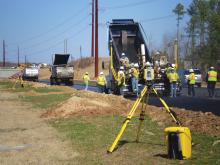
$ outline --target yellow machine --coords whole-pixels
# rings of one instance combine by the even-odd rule
[[[165,133],[165,137],[167,145],[167,147],[168,157],[172,159],[172,158],[177,159],[187,159],[191,157],[191,142],[192,140],[189,128],[185,127],[168,127],[164,129]]]

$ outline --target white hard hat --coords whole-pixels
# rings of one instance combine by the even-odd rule
[[[134,63],[131,63],[130,66],[133,67],[134,67]]]
[[[125,56],[125,53],[124,52],[120,55]]]
[[[214,67],[212,66],[211,65],[210,69],[214,70]]]
[[[85,72],[86,75],[88,75],[88,72]]]
[[[100,75],[103,75],[105,73],[101,72],[100,71]]]
[[[151,66],[150,62],[148,60],[146,63],[146,66]]]
[[[156,55],[159,55],[161,53],[158,51],[157,50]]]
[[[190,74],[191,73],[195,71],[193,69],[189,69]]]
[[[124,70],[124,66],[120,66],[120,70]]]
[[[171,64],[172,67],[174,68],[176,65],[175,64]]]
[[[136,63],[135,62],[134,67],[139,67],[138,63]]]

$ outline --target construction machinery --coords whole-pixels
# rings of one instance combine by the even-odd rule
[[[165,71],[165,67],[167,63],[167,60],[165,56],[158,55],[160,60],[159,66],[155,63],[157,58],[153,58],[150,56],[148,48],[144,38],[145,33],[141,25],[132,19],[115,19],[110,23],[108,28],[109,30],[109,36],[108,40],[109,44],[110,60],[110,66],[109,77],[107,78],[108,82],[108,87],[113,93],[117,94],[120,90],[118,89],[117,80],[118,79],[117,74],[121,66],[125,67],[124,68],[125,78],[125,83],[123,91],[125,95],[133,92],[131,82],[131,75],[130,71],[134,64],[138,64],[138,68],[140,73],[139,78],[138,84],[140,92],[146,82],[144,78],[144,69],[146,62],[150,62],[155,73],[157,68],[163,65],[163,70],[159,75],[155,74],[154,88],[160,93],[165,94],[169,93],[169,84],[165,82],[167,82]]]
[[[148,49],[143,36],[142,33],[141,25],[133,20],[131,19],[114,19],[109,25],[109,37],[108,41],[109,41],[110,63],[110,70],[108,80],[108,86],[111,91],[113,91],[113,93],[117,93],[118,89],[117,84],[117,74],[120,68],[120,66],[124,66],[125,68],[124,73],[125,71],[125,84],[124,93],[128,93],[132,92],[131,81],[131,77],[130,70],[133,64],[138,64],[139,69],[140,73],[139,78],[139,82],[138,86],[140,86],[140,90],[144,83],[144,79],[143,68],[146,61],[151,61],[151,60]],[[126,63],[123,63],[123,59],[125,55]]]
[[[73,85],[74,74],[74,70],[73,66],[68,66],[69,54],[55,54],[55,56],[53,64],[51,68],[51,72],[50,83],[52,85],[59,85],[60,83],[64,83],[66,85]]]

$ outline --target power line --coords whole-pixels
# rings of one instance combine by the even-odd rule
[[[174,17],[176,15],[169,15],[165,16],[152,18],[142,20],[138,21],[142,23],[148,22],[161,20]]]
[[[55,29],[59,28],[64,25],[68,22],[74,18],[75,18],[85,10],[89,7],[88,5],[84,7],[75,13],[70,17],[66,19],[60,23],[43,32],[28,38],[18,42],[14,43],[10,43],[10,45],[13,45],[18,43],[22,44],[21,43],[29,42],[27,41],[33,40],[42,36],[43,35],[47,34],[52,31],[56,30]]]
[[[30,56],[44,52],[53,48],[58,45],[63,44],[63,39],[59,41],[49,47],[36,51],[32,53],[30,53],[31,55]],[[75,38],[77,36],[89,27],[88,25],[86,26],[83,28],[82,28],[78,31],[69,37],[67,38],[65,38],[69,40]]]
[[[35,47],[39,46],[40,45],[44,44],[49,41],[51,40],[55,40],[53,39],[61,36],[60,35],[65,33],[69,30],[74,28],[73,27],[82,23],[88,19],[89,18],[87,14],[85,17],[84,17],[80,20],[67,28],[61,32],[54,35],[47,39],[41,41],[37,43],[31,45],[26,48],[22,49],[25,50],[27,50],[32,48]]]
[[[134,7],[145,4],[151,3],[157,1],[155,0],[143,0],[138,2],[128,3],[123,5],[111,6],[107,7],[109,6],[105,7],[104,8],[108,10],[108,9],[111,10],[125,8]]]

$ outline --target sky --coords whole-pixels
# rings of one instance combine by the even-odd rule
[[[4,39],[6,46],[6,61],[16,62],[17,58],[18,46],[20,51],[20,61],[23,62],[26,55],[28,62],[45,63],[51,63],[52,55],[56,53],[64,53],[64,40],[67,40],[67,52],[71,54],[74,59],[78,59],[80,56],[80,46],[82,51],[81,53],[84,58],[91,55],[91,0],[0,0],[0,61],[2,61],[3,51],[2,44]],[[172,11],[178,3],[182,3],[187,8],[192,0],[112,0],[99,0],[99,56],[108,56],[107,27],[107,23],[114,19],[133,19],[142,24],[148,39],[153,43],[154,47],[151,47],[151,49],[158,47],[162,44],[163,37],[165,33],[174,34],[176,33],[176,18]],[[181,28],[185,27],[188,20],[187,14],[181,22]]]

